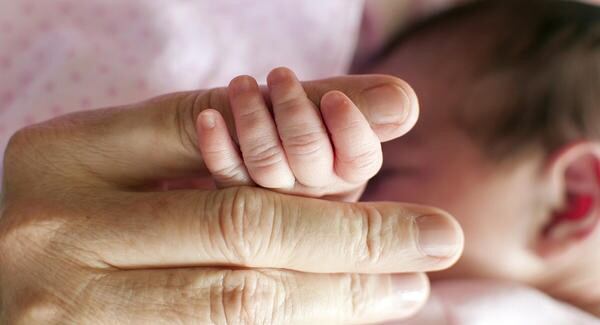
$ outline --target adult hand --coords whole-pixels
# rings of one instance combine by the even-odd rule
[[[459,226],[450,216],[434,208],[394,203],[344,203],[290,196],[256,188],[243,187],[210,191],[191,189],[160,191],[148,189],[156,182],[206,173],[195,141],[195,118],[203,108],[219,109],[231,123],[226,93],[223,88],[206,91],[171,94],[134,105],[72,114],[21,130],[13,136],[5,153],[3,194],[0,209],[0,290],[2,323],[287,323],[363,323],[404,317],[416,311],[428,296],[428,281],[422,272],[448,268],[461,254],[463,239]],[[360,107],[381,139],[392,139],[406,132],[415,122],[405,116],[416,116],[416,101],[411,89],[396,78],[382,76],[340,77],[303,84],[310,98],[316,103],[330,89],[342,90]]]

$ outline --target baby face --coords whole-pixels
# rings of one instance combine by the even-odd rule
[[[537,287],[558,298],[600,315],[600,296],[598,292],[600,263],[597,252],[600,236],[591,236],[584,242],[573,239],[560,257],[544,255],[549,243],[543,232],[554,212],[547,202],[550,189],[547,171],[551,161],[542,150],[532,149],[497,162],[476,138],[460,123],[468,112],[480,112],[480,120],[491,125],[496,121],[484,118],[494,102],[496,93],[480,93],[479,85],[472,76],[482,72],[473,70],[486,54],[479,46],[489,40],[477,40],[483,33],[473,34],[433,32],[425,37],[418,37],[403,44],[393,53],[366,72],[396,75],[406,80],[418,94],[420,102],[420,117],[414,129],[406,135],[383,145],[383,165],[380,174],[370,182],[363,199],[380,201],[384,200],[412,202],[439,207],[448,211],[459,221],[464,230],[465,244],[463,256],[453,268],[432,274],[431,279],[454,277],[483,277],[516,281]],[[478,99],[474,101],[473,93],[478,93]]]
[[[418,123],[416,128],[403,138],[384,144],[383,149],[384,156],[382,170],[369,184],[363,200],[374,201],[401,201],[436,206],[448,211],[460,221],[465,233],[465,253],[454,268],[432,276],[489,276],[531,282],[530,277],[538,271],[535,256],[530,256],[532,240],[537,234],[537,229],[531,225],[541,219],[536,213],[536,197],[526,189],[536,186],[538,171],[541,167],[540,159],[533,156],[506,166],[499,166],[488,159],[479,147],[468,139],[466,135],[442,118],[425,117]]]
[[[488,276],[534,283],[542,270],[535,254],[533,245],[544,216],[538,207],[536,192],[527,190],[540,186],[539,174],[543,166],[542,154],[533,152],[529,155],[500,164],[492,159],[455,123],[453,110],[465,95],[469,82],[464,72],[468,71],[470,65],[461,57],[447,57],[453,53],[452,44],[443,44],[445,40],[413,41],[367,72],[393,74],[405,79],[415,90],[419,97],[421,109],[419,121],[414,129],[402,138],[383,144],[384,157],[382,171],[369,185],[363,199],[377,201],[383,200],[412,202],[440,207],[452,213],[460,222],[465,232],[465,254],[454,268],[431,276],[435,278],[454,275],[466,276]]]

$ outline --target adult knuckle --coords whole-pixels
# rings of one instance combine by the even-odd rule
[[[11,136],[8,142],[5,152],[5,158],[9,157],[9,154],[11,154],[10,157],[14,156],[19,157],[19,155],[12,154],[16,151],[21,151],[28,146],[24,145],[29,141],[29,137],[26,129],[20,129]]]
[[[260,192],[250,188],[244,187],[232,188],[229,201],[221,211],[219,222],[219,226],[226,251],[232,254],[231,260],[244,265],[251,265],[264,250],[268,248],[271,244],[270,240],[274,231],[274,210],[270,208],[265,198]]]
[[[352,273],[346,275],[346,292],[343,293],[347,298],[349,314],[351,315],[350,319],[354,319],[359,318],[367,312],[371,303],[371,298],[369,294],[372,291],[368,289],[369,275]]]
[[[37,135],[30,126],[29,128],[24,128],[19,130],[11,136],[4,153],[4,170],[5,168],[4,176],[9,177],[19,173],[18,171],[24,167],[23,163],[28,161],[32,154],[32,150],[34,150],[37,137]]]
[[[287,297],[286,290],[277,276],[270,275],[259,271],[249,270],[235,270],[225,273],[219,286],[220,295],[216,295],[214,301],[210,302],[219,306],[218,310],[223,310],[224,323],[231,324],[276,324],[283,323],[287,317],[285,313],[286,297]]]
[[[16,148],[20,149],[24,148],[28,148],[32,142],[32,140],[38,136],[40,128],[34,125],[30,126],[24,127],[15,132],[10,138],[8,143],[7,148]]]
[[[45,212],[41,212],[36,207],[26,206],[26,204],[12,203],[3,207],[0,218],[4,221],[0,227],[0,255],[5,263],[12,261],[17,263],[25,258],[29,258],[34,249],[47,249],[57,230],[63,227],[63,222],[54,218],[42,218]]]
[[[356,228],[359,233],[355,237],[355,251],[357,255],[357,263],[362,266],[377,264],[383,260],[388,249],[389,243],[391,241],[390,234],[386,229],[391,225],[386,224],[386,220],[376,208],[370,207],[364,207],[361,212],[359,220],[360,226]]]
[[[27,293],[26,297],[21,294],[22,298],[18,300],[20,305],[12,307],[12,311],[9,310],[6,316],[7,323],[12,324],[58,324],[66,320],[66,311],[55,299],[48,295],[44,294],[35,294]]]
[[[243,152],[244,159],[246,163],[253,167],[258,168],[265,168],[276,165],[284,161],[283,153],[277,144],[271,141],[256,141],[256,144]]]
[[[196,155],[200,153],[197,145],[195,123],[195,117],[200,111],[196,109],[202,105],[198,102],[203,102],[207,96],[210,96],[210,91],[207,92],[202,92],[192,95],[191,99],[186,97],[179,99],[175,105],[175,108],[173,116],[174,120],[173,122],[175,127],[177,138],[183,150],[191,155]]]
[[[164,100],[168,101],[174,110],[163,109],[164,115],[159,115],[160,120],[167,121],[166,126],[175,130],[175,137],[179,142],[185,153],[194,156],[199,155],[199,149],[197,143],[195,122],[197,117],[201,111],[210,108],[216,109],[220,111],[228,109],[228,104],[223,101],[223,88],[214,88],[204,91],[198,91],[187,94],[181,94],[177,96],[167,95],[156,98],[153,102],[157,105],[163,105]]]
[[[76,165],[74,164],[77,148],[84,148],[80,139],[73,135],[78,126],[76,117],[63,117],[42,123],[25,127],[11,136],[4,154],[4,172],[7,188],[16,190],[21,189],[27,191],[36,190],[50,183],[45,181],[57,176],[61,178],[72,177],[75,173]]]

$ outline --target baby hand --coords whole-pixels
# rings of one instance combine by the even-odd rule
[[[260,186],[298,195],[353,200],[357,200],[368,180],[378,172],[382,163],[382,154],[380,141],[363,115],[352,101],[340,91],[330,91],[321,98],[320,107],[316,107],[308,97],[293,72],[285,68],[279,68],[272,71],[267,78],[269,99],[266,100],[255,80],[247,76],[241,76],[232,80],[228,88],[228,94],[240,149],[230,135],[223,117],[217,110],[205,109],[198,117],[198,142],[203,159],[218,187],[225,187],[256,184]],[[267,103],[270,99],[272,114]]]

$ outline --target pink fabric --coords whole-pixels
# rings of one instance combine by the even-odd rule
[[[205,0],[5,0],[0,2],[0,153],[2,153],[11,134],[21,127],[69,112],[133,102],[165,92],[225,85],[237,74],[251,74],[263,82],[268,70],[283,65],[293,68],[302,79],[312,79],[344,73],[351,60],[361,19],[362,0],[295,1]]]
[[[400,325],[477,325],[481,324],[492,325],[529,325],[533,324],[556,325],[576,324],[581,325],[600,325],[599,319],[572,306],[554,299],[544,293],[532,288],[513,283],[489,280],[452,280],[432,283],[432,294],[425,308],[410,320],[388,323]]]
[[[252,1],[248,0],[5,0],[0,3],[0,154],[11,134],[21,127],[69,112],[132,102],[166,92],[224,85],[236,74],[250,74],[263,81],[270,68],[281,65],[290,66],[303,79],[312,79],[345,73],[352,57],[362,13],[362,0],[295,1],[291,0]],[[453,321],[448,324],[533,324],[509,316],[519,316],[512,307],[518,301],[520,307],[529,306],[531,315],[542,317],[544,324],[567,324],[555,321],[580,321],[572,324],[590,324],[593,318],[527,288],[506,290],[492,286],[482,291],[480,285],[456,282],[434,286],[433,298],[423,315],[432,320],[443,306],[445,313],[451,312]],[[445,322],[426,322],[415,320],[406,324],[445,324]],[[544,307],[544,313],[536,312],[540,306]],[[456,300],[455,292],[463,294]]]

